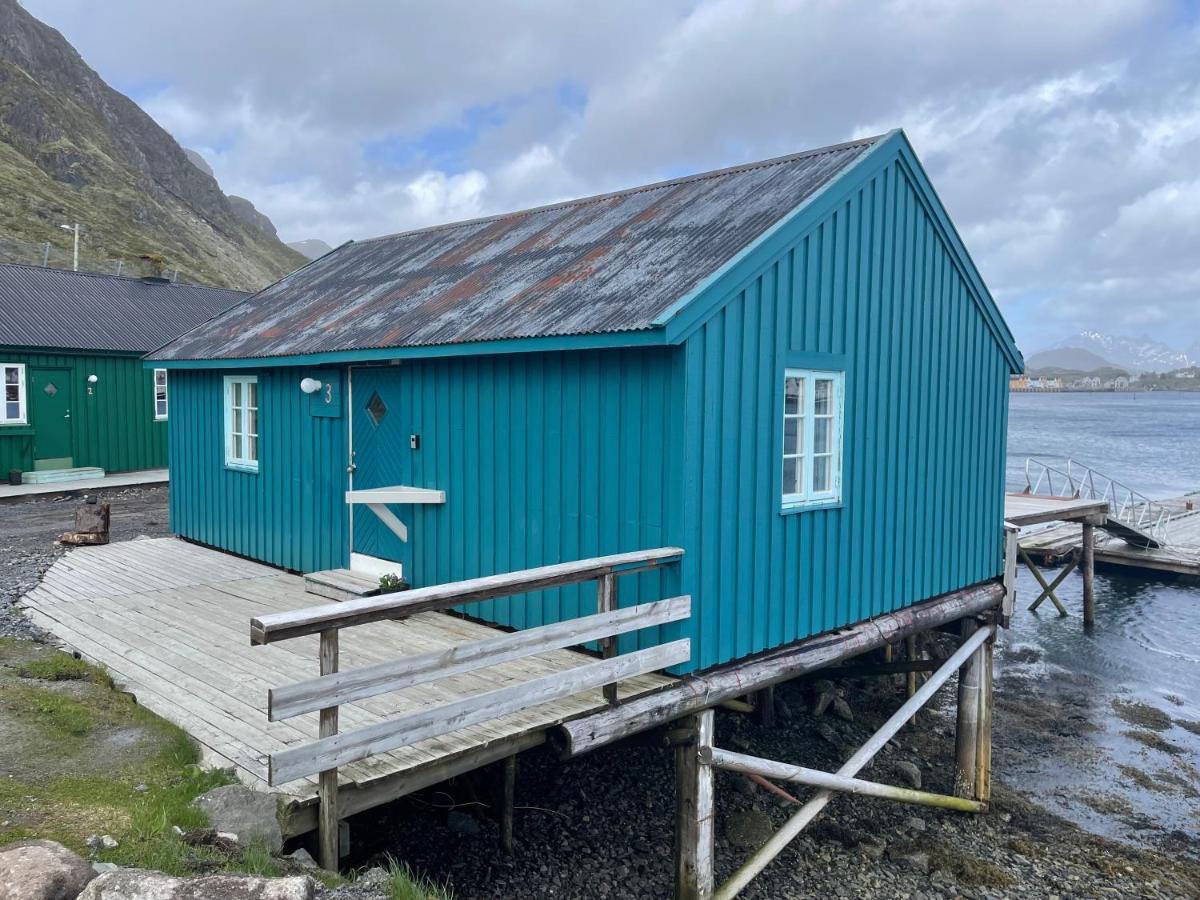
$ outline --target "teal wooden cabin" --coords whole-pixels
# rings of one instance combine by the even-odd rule
[[[681,565],[622,583],[621,605],[686,592],[693,596],[693,617],[676,629],[693,637],[691,669],[706,669],[1002,575],[1007,378],[1023,367],[1014,340],[903,133],[892,134],[522,213],[346,244],[153,354],[145,365],[169,370],[172,390],[169,442],[172,529],[187,538],[297,571],[383,566],[419,586],[659,545],[684,548]],[[595,594],[563,589],[477,605],[472,613],[502,624],[525,627],[594,612]],[[386,487],[384,519],[354,499]],[[641,634],[646,645],[675,635]]]
[[[144,354],[222,311],[245,295],[241,292],[171,283],[164,279],[141,279],[0,263],[0,471],[1,478],[18,471],[24,480],[65,480],[77,475],[165,468],[167,461],[167,424],[170,404],[166,370],[147,371],[140,360]]]

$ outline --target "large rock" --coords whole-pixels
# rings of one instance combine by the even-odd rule
[[[74,900],[95,875],[90,864],[61,844],[51,841],[38,840],[21,842],[0,848],[0,897],[4,900]]]
[[[733,812],[727,820],[725,827],[726,837],[733,846],[743,849],[758,849],[772,836],[774,829],[771,819],[764,811],[753,808]]]
[[[264,793],[242,785],[227,785],[212,790],[197,798],[196,805],[207,814],[211,826],[216,832],[237,834],[239,843],[245,844],[262,842],[272,854],[278,854],[282,848],[283,840],[278,818],[278,800],[276,795]]]
[[[145,870],[124,869],[119,871],[103,875],[92,881],[79,896],[78,900],[314,900],[315,884],[308,876],[280,878],[222,875],[183,879]]]

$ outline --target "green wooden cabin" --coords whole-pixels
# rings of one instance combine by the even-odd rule
[[[25,481],[56,477],[67,470],[131,471],[166,467],[167,425],[170,404],[167,372],[144,369],[141,356],[230,307],[245,296],[242,292],[172,283],[165,279],[120,277],[4,263],[0,268],[0,386],[4,392],[0,408],[0,479],[20,471]]]
[[[169,444],[172,528],[191,539],[295,570],[389,567],[419,586],[618,552],[675,545],[685,550],[681,565],[622,585],[621,604],[686,592],[693,596],[692,618],[666,634],[642,635],[646,646],[683,633],[693,638],[691,669],[711,667],[997,577],[1002,573],[1004,460],[1009,375],[1023,366],[1007,327],[903,133],[892,134],[529,211],[346,244],[153,354],[147,365],[168,368],[173,386]],[[524,628],[595,611],[595,594],[564,589],[474,605],[472,614]],[[380,496],[405,535],[354,498]]]

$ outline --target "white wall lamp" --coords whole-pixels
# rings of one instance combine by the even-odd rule
[[[88,376],[87,380],[89,384],[96,384],[98,381],[98,375],[92,374]]]
[[[300,388],[304,394],[311,394],[315,393],[321,389],[323,385],[321,381],[310,377],[305,377],[300,384]]]

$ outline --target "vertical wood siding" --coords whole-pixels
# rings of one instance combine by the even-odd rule
[[[288,369],[251,371],[259,377],[259,472],[252,473],[227,469],[224,464],[223,372],[174,369],[170,374],[169,456],[171,473],[170,512],[172,530],[185,537],[292,570],[311,571],[348,565],[347,517],[345,501],[347,455],[346,418],[311,416],[308,396],[298,389],[302,374],[320,375],[320,370],[302,373]]]
[[[68,369],[71,395],[72,457],[74,466],[96,466],[111,473],[165,467],[167,463],[167,422],[154,420],[152,370],[145,369],[139,357],[48,352],[44,353],[0,349],[0,361],[25,364],[29,368],[51,367]],[[31,426],[0,426],[0,475],[6,475],[11,467],[27,471],[33,468],[33,433],[37,426],[33,411],[33,397],[26,397]],[[87,378],[93,374],[98,378],[89,397]]]
[[[884,167],[821,222],[747,282],[685,342],[685,487],[683,499],[684,588],[693,590],[694,661],[702,668],[868,618],[1001,573],[1004,464],[1008,366],[901,162]],[[843,502],[838,508],[780,514],[782,369],[799,354],[839,358],[846,371]]]
[[[681,357],[676,349],[506,355],[415,361],[381,371],[354,369],[354,416],[364,416],[370,393],[363,385],[384,382],[386,393],[394,465],[418,486],[445,490],[445,505],[396,507],[409,529],[407,577],[415,587],[557,562],[670,544],[678,539],[681,481],[680,420]],[[585,585],[471,605],[469,614],[516,627],[530,627],[596,611],[594,586]],[[651,573],[620,578],[621,605],[662,597],[678,587],[678,574]],[[377,529],[369,510],[355,511],[356,545],[360,528]],[[420,434],[420,450],[412,451],[407,442],[410,433]],[[640,635],[647,645],[659,641],[658,634]],[[639,636],[630,635],[622,646],[634,646]],[[379,486],[363,483],[356,473],[355,488]]]

